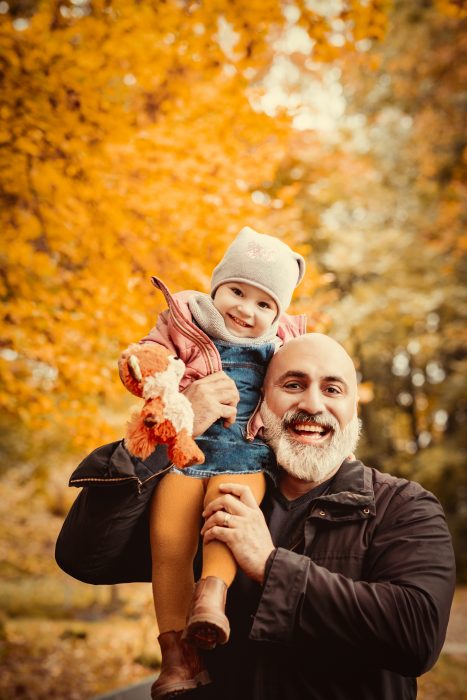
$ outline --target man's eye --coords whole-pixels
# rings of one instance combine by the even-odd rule
[[[290,381],[292,382],[287,382],[287,383],[283,385],[284,389],[295,390],[299,390],[302,388],[300,383],[296,381]]]
[[[329,386],[324,390],[328,393],[335,394],[340,394],[341,392],[340,388],[335,386]]]

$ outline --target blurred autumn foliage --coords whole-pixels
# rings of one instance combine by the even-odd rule
[[[285,193],[282,212],[272,208],[268,215],[252,194],[271,178],[286,153],[290,131],[285,119],[271,119],[252,105],[257,84],[273,58],[272,40],[288,23],[277,0],[254,2],[138,2],[131,0],[96,2],[32,2],[29,17],[15,17],[15,4],[3,17],[0,37],[3,69],[1,108],[2,229],[3,233],[2,293],[7,305],[2,331],[4,351],[1,358],[2,402],[8,429],[22,430],[25,445],[39,432],[56,433],[86,447],[111,437],[100,409],[111,404],[119,391],[114,365],[120,348],[146,332],[161,304],[147,280],[156,272],[173,288],[206,288],[211,268],[235,233],[247,222],[307,246],[303,228],[293,217],[292,195]],[[325,55],[328,20],[305,8],[299,22],[308,26]],[[364,10],[349,11],[354,22],[368,24],[373,15],[373,1]],[[312,269],[302,293],[311,293],[316,284]]]
[[[41,494],[57,491],[50,463],[58,464],[122,434],[128,399],[117,378],[115,362],[121,348],[147,331],[163,303],[148,282],[152,273],[162,276],[171,288],[207,289],[211,268],[244,223],[283,237],[309,257],[308,273],[293,307],[310,315],[312,328],[327,330],[345,343],[359,364],[365,437],[360,453],[370,464],[419,479],[443,499],[457,541],[462,571],[466,568],[459,542],[466,529],[467,485],[464,477],[466,404],[465,305],[465,129],[465,9],[456,0],[402,2],[321,0],[236,2],[104,0],[0,2],[1,89],[0,98],[1,233],[2,237],[0,291],[4,302],[0,354],[2,448],[5,468],[20,464],[40,478]],[[70,498],[60,495],[52,511],[65,511]]]
[[[121,348],[146,333],[163,304],[148,281],[156,273],[175,291],[185,288],[207,289],[212,268],[243,224],[282,237],[309,258],[308,273],[295,298],[294,311],[309,313],[312,328],[329,332],[345,344],[358,363],[365,434],[358,454],[369,464],[422,482],[442,499],[454,537],[461,581],[467,579],[466,376],[466,144],[467,12],[462,0],[313,0],[0,0],[0,292],[3,303],[0,348],[2,474],[0,478],[0,513],[6,523],[0,544],[0,573],[21,593],[15,582],[57,575],[51,552],[58,528],[75,494],[66,490],[66,478],[80,455],[122,434],[129,400],[117,377],[116,360]],[[67,647],[78,672],[82,649],[71,632],[64,652],[49,660],[58,681],[45,686],[41,677],[32,690],[14,679],[27,673],[26,654],[40,668],[46,654],[20,626],[4,627],[0,617],[0,636],[10,642],[9,673],[0,689],[17,697],[85,697],[77,689],[64,688]],[[82,683],[89,693],[100,687],[90,671]],[[14,615],[27,615],[27,606],[15,599]],[[126,681],[135,671],[132,665],[120,678]]]
[[[227,2],[41,1],[0,2],[2,80],[0,97],[1,225],[2,229],[1,292],[4,302],[0,363],[3,446],[8,459],[36,458],[51,445],[86,449],[120,435],[125,399],[113,367],[120,348],[147,331],[162,303],[147,281],[156,272],[173,288],[207,288],[210,271],[232,237],[246,223],[281,236],[313,256],[295,308],[309,312],[317,329],[328,329],[348,344],[361,364],[368,454],[376,464],[411,471],[421,451],[441,449],[450,464],[464,459],[455,441],[465,416],[462,309],[467,239],[461,228],[465,195],[465,14],[457,2],[383,2]]]
[[[280,177],[289,178],[294,171],[300,174],[297,195],[307,228],[313,231],[313,254],[328,285],[318,290],[313,303],[331,316],[330,332],[345,344],[358,363],[363,382],[361,389],[361,410],[364,426],[364,440],[358,454],[376,467],[419,481],[437,494],[444,506],[455,544],[460,580],[467,579],[467,474],[466,470],[467,396],[467,288],[466,179],[467,171],[466,109],[467,47],[466,22],[450,3],[395,2],[384,42],[367,48],[374,61],[335,61],[345,107],[327,141],[328,160],[322,172],[323,139],[309,134],[309,151],[304,159],[301,140]]]

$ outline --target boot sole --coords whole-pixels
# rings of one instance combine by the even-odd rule
[[[212,683],[212,679],[207,671],[203,671],[192,679],[184,681],[179,681],[171,683],[167,683],[154,691],[151,688],[151,696],[152,700],[158,700],[169,695],[174,695],[198,688],[199,687]]]
[[[206,616],[193,616],[190,620],[189,624],[185,630],[182,637],[197,647],[206,650],[213,650],[217,644],[223,645],[229,640],[230,630],[225,624],[225,620],[206,619]]]

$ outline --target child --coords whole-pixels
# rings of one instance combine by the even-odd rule
[[[153,497],[150,520],[153,575],[153,590],[162,656],[161,673],[152,690],[152,700],[209,682],[195,649],[184,641],[206,649],[228,642],[230,629],[224,610],[227,590],[235,577],[236,563],[227,546],[217,540],[203,547],[202,575],[193,592],[193,560],[197,550],[202,511],[207,504],[220,495],[219,485],[227,480],[248,485],[259,504],[265,492],[264,472],[273,472],[275,460],[266,444],[251,434],[248,421],[258,404],[266,366],[275,349],[288,340],[305,332],[305,316],[292,317],[283,313],[289,304],[294,289],[304,276],[305,264],[304,259],[279,240],[244,227],[212,274],[211,295],[194,292],[182,292],[172,297],[161,281],[153,277],[153,282],[165,295],[169,308],[161,314],[154,329],[141,343],[161,343],[186,363],[186,371],[180,386],[181,391],[194,380],[221,369],[235,381],[240,395],[235,423],[227,428],[221,419],[195,440],[205,455],[205,463],[180,470],[174,467],[162,479]]]

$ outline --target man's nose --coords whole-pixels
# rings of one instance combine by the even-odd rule
[[[309,387],[301,396],[298,406],[299,409],[306,411],[311,414],[320,413],[324,411],[325,409],[322,395],[319,389],[314,387]]]

